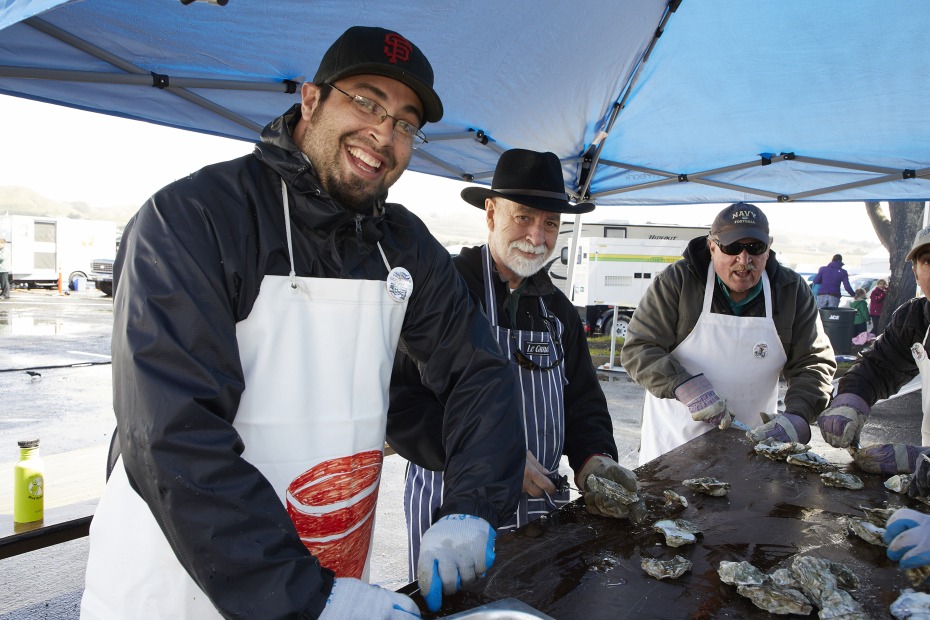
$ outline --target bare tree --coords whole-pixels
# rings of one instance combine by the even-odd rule
[[[888,215],[882,210],[880,201],[865,201],[866,212],[881,243],[889,251],[890,280],[883,311],[877,327],[884,328],[894,311],[913,297],[916,289],[916,281],[909,262],[904,260],[916,235],[923,225],[924,203],[920,201],[889,201],[888,206]]]

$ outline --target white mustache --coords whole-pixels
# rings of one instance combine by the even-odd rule
[[[735,267],[734,271],[738,273],[744,272],[748,272],[757,271],[758,267],[752,264],[747,264],[743,265],[739,265]]]
[[[545,244],[537,246],[524,241],[515,241],[511,243],[511,248],[515,248],[525,252],[540,255],[545,253],[547,248],[546,248]]]

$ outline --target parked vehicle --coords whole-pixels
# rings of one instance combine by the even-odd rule
[[[875,272],[877,273],[861,273],[849,276],[850,284],[854,292],[859,288],[863,288],[866,293],[866,300],[871,292],[875,287],[879,279],[883,279],[887,282],[891,281],[888,273]],[[841,288],[841,298],[839,303],[839,307],[848,308],[854,299],[844,288]]]
[[[658,272],[679,259],[690,239],[709,234],[709,227],[689,227],[674,225],[607,222],[583,224],[576,254],[572,287],[565,287],[568,258],[568,248],[573,222],[564,223],[560,238],[559,260],[550,267],[549,274],[555,284],[560,286],[579,311],[594,334],[614,334],[618,337],[625,337],[629,321],[644,292]],[[618,316],[614,326],[614,305]]]
[[[101,291],[106,296],[112,296],[113,292],[113,268],[114,260],[109,258],[103,259],[96,259],[92,261],[92,277],[96,284],[97,289]]]
[[[12,283],[27,287],[57,287],[60,278],[66,287],[73,289],[81,281],[92,281],[92,261],[98,258],[115,258],[116,223],[108,221],[17,215],[0,216],[0,234],[8,240],[7,252]]]

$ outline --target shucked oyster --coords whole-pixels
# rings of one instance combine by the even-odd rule
[[[671,490],[665,490],[663,494],[665,501],[665,506],[679,509],[688,508],[688,502],[686,498]]]
[[[808,445],[795,442],[780,442],[772,438],[766,438],[754,446],[754,451],[759,454],[773,460],[785,460],[788,455],[806,452],[811,448]]]
[[[804,467],[821,472],[835,470],[836,467],[820,455],[810,451],[804,453],[789,455],[786,459],[787,463]]]
[[[886,546],[882,539],[885,529],[874,525],[866,520],[853,517],[848,520],[848,530],[860,538],[871,544],[881,546]]]
[[[900,474],[898,475],[892,476],[885,481],[884,486],[890,491],[901,494],[907,494],[910,481],[910,474]]]
[[[692,568],[692,562],[681,556],[677,555],[669,560],[663,560],[648,558],[642,558],[641,562],[641,566],[644,571],[651,576],[660,579],[668,578],[674,579],[679,577]]]
[[[721,561],[717,571],[722,582],[731,585],[753,585],[758,586],[763,584],[766,579],[764,574],[756,567],[750,563],[745,561],[736,562],[728,561]]]
[[[696,541],[696,535],[701,532],[695,525],[685,520],[679,519],[675,520],[662,520],[657,522],[653,525],[653,529],[663,534],[667,545],[673,547],[677,547],[688,544],[694,544]]]
[[[852,474],[831,471],[820,474],[821,480],[825,485],[833,487],[855,490],[860,490],[865,487],[862,481],[859,477]]]
[[[691,489],[705,494],[717,497],[721,497],[726,495],[730,488],[730,483],[723,482],[711,477],[704,477],[684,480],[682,484]]]
[[[863,511],[865,520],[877,527],[884,528],[890,516],[897,510],[893,508],[871,508],[859,506],[859,509]]]
[[[799,590],[774,587],[770,585],[741,585],[736,588],[738,593],[747,598],[756,606],[770,613],[785,615],[789,614],[808,615],[814,610],[809,600]]]

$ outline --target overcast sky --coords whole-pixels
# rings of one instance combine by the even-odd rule
[[[4,145],[0,162],[0,186],[25,186],[57,201],[80,201],[99,207],[139,205],[160,187],[207,164],[232,158],[252,151],[249,143],[220,138],[0,95],[0,144]],[[800,231],[832,237],[878,243],[861,203],[837,204],[791,203],[762,206],[769,218],[774,237]],[[460,199],[459,192],[465,184],[415,173],[406,173],[390,192],[391,200],[403,204],[423,217],[436,212],[479,222],[474,209]],[[632,223],[658,222],[691,225],[709,224],[722,205],[695,205],[679,207],[599,207],[594,214],[598,219],[627,220]]]

